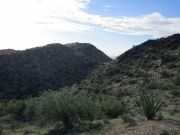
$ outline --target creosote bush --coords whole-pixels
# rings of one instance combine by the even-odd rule
[[[36,114],[39,119],[42,123],[62,121],[64,127],[71,129],[75,127],[79,122],[84,121],[91,121],[106,118],[104,117],[115,118],[124,113],[127,109],[126,104],[116,99],[115,97],[102,95],[91,97],[81,94],[76,94],[73,92],[64,91],[60,92],[54,92],[50,91],[52,92],[46,92],[41,95],[38,99]]]
[[[45,92],[39,99],[38,103],[37,114],[41,119],[43,123],[44,121],[49,122],[62,121],[65,127],[69,128],[73,128],[76,123],[80,120],[92,120],[99,116],[98,106],[97,105],[93,103],[91,99],[87,97],[82,97],[74,94],[70,92]]]
[[[121,115],[126,112],[127,112],[127,105],[125,103],[118,100],[114,97],[104,97],[101,103],[102,110],[105,114],[107,116],[110,118],[116,118],[120,115]]]
[[[124,112],[127,112],[127,105],[116,97],[114,96],[99,94],[92,96],[90,96],[86,93],[78,93],[75,89],[71,88],[72,89],[63,89],[60,91],[47,91],[43,93],[38,97],[28,99],[24,100],[11,100],[1,106],[5,106],[3,110],[0,111],[6,111],[5,114],[11,114],[16,117],[14,118],[17,120],[28,122],[34,122],[41,125],[42,126],[55,123],[62,123],[64,129],[73,129],[73,130],[79,126],[81,122],[86,121],[92,122],[95,120],[102,120],[106,118],[116,118],[120,115],[124,114]]]

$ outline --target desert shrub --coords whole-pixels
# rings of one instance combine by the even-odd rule
[[[146,78],[150,76],[150,74],[148,73],[137,69],[137,71],[134,76],[135,77],[141,77]]]
[[[161,89],[164,90],[171,90],[176,89],[176,86],[173,84],[168,84],[161,86]]]
[[[36,120],[36,107],[38,107],[37,104],[37,98],[31,98],[25,101],[26,107],[23,113],[24,116],[26,121],[30,121],[29,122],[34,120],[35,118]]]
[[[141,102],[140,99],[136,99],[135,102],[134,106],[136,107],[140,107],[141,106]]]
[[[24,120],[24,116],[23,113],[26,107],[26,105],[24,101],[22,100],[9,100],[11,101],[7,102],[7,112],[11,114],[14,114],[16,120]]]
[[[11,121],[10,128],[11,131],[14,132],[15,132],[16,126],[16,122],[15,121]]]
[[[128,96],[130,96],[132,93],[126,89],[121,89],[117,92],[116,92],[114,96],[115,96],[120,99],[123,97]]]
[[[139,90],[140,102],[143,108],[144,113],[147,119],[149,120],[154,119],[154,118],[156,114],[160,108],[161,103],[161,99],[158,97],[154,95],[152,91],[149,91],[149,94],[144,88],[140,88]]]
[[[172,75],[165,70],[161,71],[160,74],[161,78],[166,78],[171,76]]]
[[[180,109],[176,107],[172,109],[168,112],[172,115],[174,115],[180,113]]]
[[[157,116],[157,120],[163,120],[164,118],[164,117],[162,113],[158,113]]]
[[[123,114],[121,118],[122,118],[122,120],[126,123],[128,123],[128,126],[132,126],[136,125],[136,121],[134,120],[130,114]]]
[[[46,121],[50,122],[55,121],[62,121],[65,127],[69,128],[73,128],[80,120],[92,120],[99,117],[101,115],[101,111],[98,106],[91,98],[86,96],[76,95],[71,92],[45,92],[39,99],[38,107],[37,110],[39,117],[41,117],[42,122]]]
[[[151,90],[156,89],[158,89],[160,87],[159,83],[158,83],[155,81],[150,81],[150,82],[145,84],[146,88]]]
[[[175,85],[180,86],[180,76],[179,76],[174,79],[174,83]]]
[[[0,117],[6,115],[7,113],[6,103],[4,102],[0,102]]]
[[[103,120],[104,124],[110,124],[110,123],[109,119],[105,118]]]
[[[104,123],[100,121],[92,121],[94,122],[90,121],[81,121],[78,126],[77,126],[75,130],[77,131],[75,132],[83,132],[92,130],[96,130],[101,129],[104,125]]]
[[[161,135],[170,135],[169,131],[165,130],[162,130],[160,134]]]
[[[168,69],[172,69],[177,68],[177,65],[174,63],[168,63],[167,66]]]
[[[175,89],[170,92],[173,96],[180,97],[180,91],[177,89]]]
[[[58,91],[47,91],[41,94],[41,96],[24,100],[11,100],[6,103],[8,104],[3,104],[0,106],[5,106],[3,110],[7,110],[7,114],[14,114],[16,120],[21,120],[31,122],[36,122],[42,125],[45,125],[50,123],[61,122],[63,123],[64,129],[72,129],[76,126],[82,121],[90,121],[107,118],[115,118],[127,111],[127,105],[116,98],[117,97],[100,94],[99,94],[92,96],[87,96],[87,93],[82,93],[84,92],[79,93],[70,89],[66,90]],[[13,125],[12,128],[13,130]]]
[[[106,117],[111,118],[115,118],[127,111],[127,105],[119,100],[118,101],[116,97],[104,95],[100,94],[95,96],[88,96],[85,94],[79,94],[75,93],[72,91],[59,91],[61,92],[54,91],[50,91],[48,92],[44,92],[40,97],[36,99],[36,103],[34,105],[38,107],[35,107],[35,113],[36,117],[40,123],[46,124],[46,123],[62,121],[63,124],[65,128],[72,129],[80,122],[83,121],[91,121],[104,118]],[[27,108],[29,107],[29,109],[24,110],[28,110],[26,114],[28,114],[27,116],[35,115],[30,111],[32,107],[27,105]]]
[[[169,63],[176,60],[177,58],[177,56],[175,55],[165,54],[167,55],[165,55],[162,57],[161,58],[162,65],[163,64]]]
[[[129,84],[135,84],[137,81],[138,80],[132,79],[130,81],[129,79]]]
[[[121,115],[126,112],[127,112],[127,105],[123,102],[119,101],[114,97],[106,97],[102,99],[101,103],[101,107],[105,115],[110,118],[116,118],[120,115]]]
[[[55,93],[45,92],[39,99],[39,103],[38,114],[40,118],[41,122],[48,121],[50,122],[55,121],[62,121],[65,127],[72,128],[74,123],[77,121],[78,121],[78,113],[77,104],[73,101],[75,101],[75,97],[72,96],[72,97],[67,93]]]

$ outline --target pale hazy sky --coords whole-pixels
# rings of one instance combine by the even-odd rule
[[[13,49],[23,49],[41,46],[51,43],[89,42],[93,44],[110,56],[116,56],[135,45],[140,43],[150,38],[156,38],[176,33],[180,33],[180,0],[105,0],[0,0],[0,49],[12,48]]]

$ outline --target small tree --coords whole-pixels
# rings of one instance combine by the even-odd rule
[[[144,113],[147,119],[149,120],[154,119],[154,118],[156,114],[160,108],[161,102],[161,98],[159,98],[152,93],[152,91],[149,91],[149,93],[142,88],[139,89],[140,102],[143,108]]]
[[[99,113],[98,110],[99,112],[98,106],[92,100],[92,99],[86,96],[76,95],[72,92],[64,91],[60,92],[46,92],[39,98],[38,109],[37,107],[37,112],[40,117],[43,123],[45,121],[51,122],[56,121],[62,121],[62,124],[63,122],[65,128],[72,129],[79,121],[84,120],[92,120],[98,117]]]

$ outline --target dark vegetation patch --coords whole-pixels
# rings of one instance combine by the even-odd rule
[[[87,74],[100,63],[111,61],[111,59],[102,52],[92,45],[84,43],[85,44],[77,43],[73,44],[73,46],[67,46],[59,44],[52,44],[42,47],[35,48],[22,51],[18,51],[10,53],[10,51],[4,51],[7,53],[0,52],[0,56],[2,54],[8,56],[12,54],[13,55],[1,61],[0,62],[0,87],[1,89],[0,94],[0,98],[9,99],[15,98],[17,99],[38,96],[40,92],[44,90],[51,89],[57,89],[61,88],[65,86],[70,86],[74,84],[79,84],[82,79],[84,79]]]

